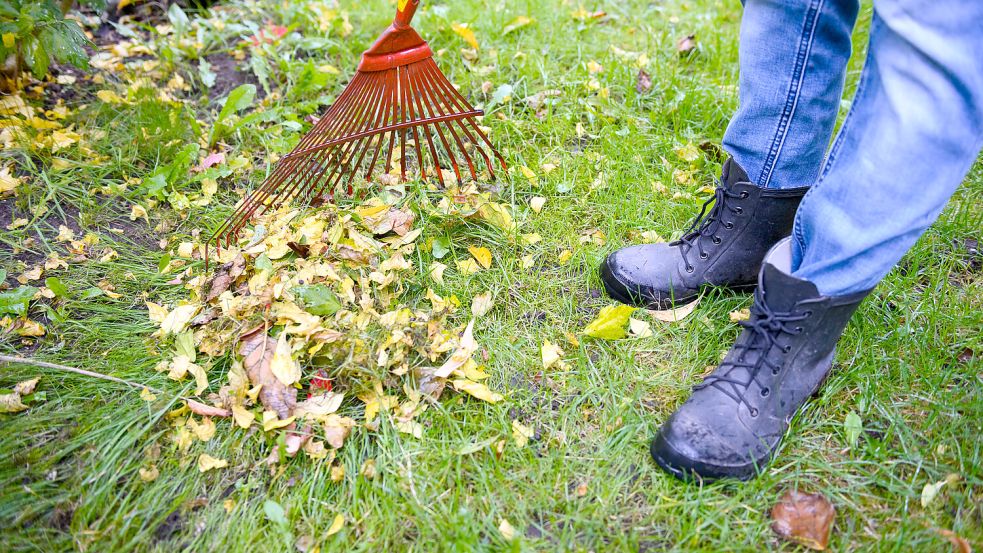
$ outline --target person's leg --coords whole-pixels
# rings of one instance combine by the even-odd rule
[[[983,2],[948,0],[876,0],[869,55],[853,107],[830,154],[819,183],[810,189],[798,213],[794,235],[777,244],[765,259],[746,328],[719,366],[661,428],[650,449],[658,465],[677,476],[752,478],[769,462],[796,412],[822,384],[831,369],[837,341],[860,302],[934,220],[965,175],[983,145]]]
[[[723,146],[747,173],[752,183],[765,188],[792,188],[812,185],[816,180],[833,131],[843,91],[847,65],[851,52],[851,35],[859,10],[858,0],[747,0],[741,24],[740,50],[739,107],[730,123],[723,139]]]
[[[797,215],[793,235],[793,275],[814,282],[824,295],[842,295],[874,287],[894,266],[939,214],[970,168],[983,146],[983,2],[941,2],[937,0],[897,0],[876,2],[868,60],[852,108],[831,151],[820,180],[806,196]]]
[[[840,102],[847,62],[850,54],[850,35],[858,13],[858,0],[746,0],[740,40],[740,106],[727,131],[723,144],[733,157],[726,162],[710,210],[708,204],[680,240],[666,244],[646,244],[621,249],[606,258],[599,273],[608,295],[624,303],[655,308],[666,308],[693,300],[706,285],[749,289],[755,284],[762,259],[771,246],[791,232],[794,215],[805,192],[815,179],[831,135]]]

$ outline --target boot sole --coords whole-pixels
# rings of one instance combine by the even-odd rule
[[[636,307],[657,310],[675,309],[686,305],[696,300],[703,291],[717,287],[739,292],[752,292],[758,283],[726,285],[716,286],[709,284],[702,285],[698,292],[688,295],[672,299],[656,300],[647,299],[641,294],[634,294],[622,283],[609,272],[606,261],[601,267],[599,274],[605,290],[609,297],[621,303]]]
[[[740,481],[748,481],[759,475],[758,468],[767,466],[768,458],[763,462],[749,464],[739,467],[728,467],[724,468],[704,467],[699,471],[692,467],[681,467],[679,463],[675,463],[661,454],[662,449],[673,449],[671,445],[663,442],[657,437],[650,442],[650,454],[658,466],[666,472],[681,481],[689,483],[698,480],[706,483],[710,483],[725,479],[734,479]]]

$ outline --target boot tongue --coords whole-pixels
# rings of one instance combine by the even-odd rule
[[[779,312],[790,312],[794,310],[796,304],[804,300],[817,298],[821,297],[816,286],[811,282],[797,278],[785,272],[774,265],[766,261],[762,267],[760,278],[760,285],[764,293],[765,302],[771,310]]]
[[[725,186],[729,188],[735,183],[748,182],[750,181],[749,177],[740,165],[732,157],[727,159],[722,168],[721,179]]]

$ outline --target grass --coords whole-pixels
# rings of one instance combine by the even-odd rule
[[[659,471],[647,454],[648,439],[739,333],[727,314],[750,305],[750,297],[726,292],[707,293],[693,315],[676,325],[652,321],[653,337],[569,345],[563,332],[580,330],[606,304],[595,269],[605,255],[651,229],[668,238],[692,218],[720,164],[710,155],[690,164],[675,152],[686,144],[718,143],[736,102],[738,2],[607,2],[605,23],[575,21],[573,4],[532,0],[492,4],[466,0],[429,7],[418,14],[417,27],[443,53],[438,64],[477,103],[489,102],[481,83],[513,85],[513,99],[492,108],[485,122],[512,167],[529,166],[540,175],[534,184],[515,171],[500,191],[526,232],[539,232],[545,240],[527,247],[483,226],[449,231],[428,220],[424,236],[450,235],[456,257],[476,243],[494,251],[495,266],[470,278],[449,273],[440,295],[455,294],[464,302],[486,289],[495,292],[497,306],[476,328],[496,390],[506,391],[507,401],[494,406],[453,396],[423,414],[424,438],[415,440],[383,423],[378,433],[357,432],[339,452],[347,476],[332,483],[327,467],[299,457],[272,469],[262,463],[276,438],[220,424],[217,437],[181,456],[169,438],[168,405],[143,403],[137,392],[106,382],[19,365],[4,367],[0,387],[40,374],[47,400],[18,415],[0,415],[0,540],[5,551],[294,551],[309,538],[324,551],[540,550],[635,551],[797,550],[772,534],[768,511],[787,488],[823,492],[838,508],[831,550],[938,551],[950,547],[938,529],[952,530],[978,547],[983,545],[982,357],[983,297],[979,254],[969,253],[966,239],[980,239],[983,165],[978,163],[943,215],[860,309],[840,344],[835,371],[821,392],[796,418],[774,464],[750,483],[682,484]],[[177,300],[183,293],[158,271],[165,249],[215,227],[243,189],[262,180],[269,154],[286,152],[300,131],[292,126],[260,121],[224,138],[232,156],[242,155],[252,163],[251,177],[224,180],[214,205],[176,211],[160,200],[146,223],[128,219],[131,203],[149,204],[145,189],[122,185],[171,162],[180,148],[207,135],[224,96],[244,75],[222,73],[212,90],[200,84],[199,60],[173,35],[161,56],[165,78],[180,72],[194,88],[178,106],[142,97],[134,108],[101,104],[94,92],[111,85],[123,91],[139,70],[103,72],[109,85],[82,80],[66,96],[70,120],[96,156],[73,150],[56,155],[13,148],[0,153],[29,183],[14,197],[0,201],[0,229],[15,216],[31,219],[25,228],[0,231],[0,264],[12,277],[63,246],[52,241],[60,224],[95,235],[120,258],[74,264],[53,272],[76,293],[46,313],[47,337],[0,342],[0,354],[22,354],[112,374],[180,394],[188,390],[152,369],[159,359],[143,299]],[[296,121],[323,108],[339,93],[359,54],[389,21],[390,2],[345,3],[353,34],[342,39],[340,16],[325,33],[310,23],[315,3],[234,2],[226,23],[244,27],[204,30],[200,55],[216,61],[238,50],[236,37],[268,22],[297,25],[294,36],[263,57],[272,91],[245,112],[264,110],[275,121]],[[546,338],[565,347],[570,369],[542,374],[538,348]],[[470,22],[482,46],[470,69],[457,52],[467,44],[450,30],[453,22]],[[636,92],[637,67],[612,51],[611,46],[648,55],[653,90]],[[562,90],[559,100],[538,116],[521,99],[548,89]],[[514,418],[536,429],[537,438],[526,449],[513,448],[510,436]],[[925,509],[919,504],[922,488],[953,473],[960,476]],[[202,451],[229,460],[229,468],[200,475],[193,462]],[[856,448],[846,442],[843,419],[854,410],[865,426]],[[145,484],[136,473],[159,448],[159,479]],[[275,524],[263,512],[268,498],[286,508],[287,525]],[[501,439],[511,442],[499,458],[489,447],[461,455],[468,445]],[[688,57],[676,54],[676,39],[695,33],[699,49]],[[520,14],[536,17],[535,24],[504,36],[500,30]],[[113,285],[120,299],[79,295],[103,281]],[[357,475],[364,460],[376,459],[380,475],[370,480]],[[336,513],[345,513],[349,524],[334,537],[325,535]],[[858,48],[850,67],[849,90],[855,86],[864,52]],[[509,544],[496,529],[505,517],[520,537]],[[549,198],[542,215],[532,214],[527,201],[538,194]],[[596,228],[605,234],[603,247],[579,239]],[[861,45],[871,10],[867,6],[856,34]],[[341,75],[310,72],[324,63],[341,68]],[[607,99],[590,90],[591,78],[611,92]],[[535,268],[522,270],[519,259],[535,253]],[[556,259],[565,248],[574,254],[565,265]],[[151,25],[130,24],[145,37]],[[590,76],[591,59],[605,70]]]

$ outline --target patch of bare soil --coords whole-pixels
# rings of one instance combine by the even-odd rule
[[[213,98],[222,98],[234,89],[244,84],[253,84],[257,86],[257,97],[262,97],[264,92],[258,80],[252,72],[242,70],[242,64],[227,53],[222,52],[206,56],[205,60],[211,65],[211,69],[216,75],[215,85],[206,92]]]

